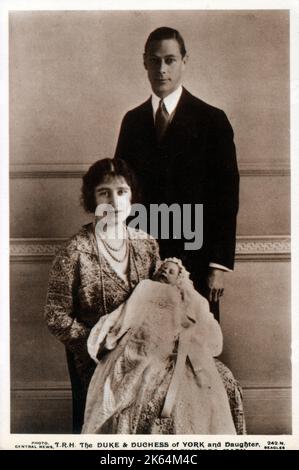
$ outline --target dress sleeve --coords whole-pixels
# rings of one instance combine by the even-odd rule
[[[55,259],[51,268],[45,310],[45,317],[47,325],[52,334],[65,344],[70,351],[86,350],[86,344],[90,329],[76,318],[75,305],[74,299],[78,288],[78,254],[66,249],[62,249],[58,254]]]
[[[153,238],[151,238],[152,256],[153,261],[152,264],[152,274],[156,271],[160,264],[161,258],[160,259],[159,247],[158,242]]]

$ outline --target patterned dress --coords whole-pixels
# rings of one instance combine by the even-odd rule
[[[45,312],[46,322],[51,332],[65,345],[72,387],[73,399],[73,432],[80,432],[82,424],[87,390],[91,378],[96,365],[87,353],[87,339],[92,328],[100,317],[113,311],[129,297],[132,291],[139,282],[152,276],[159,258],[159,252],[157,242],[146,233],[128,228],[129,242],[129,256],[128,283],[119,277],[102,254],[98,251],[93,224],[88,224],[81,229],[78,234],[70,239],[57,255],[51,268]]]

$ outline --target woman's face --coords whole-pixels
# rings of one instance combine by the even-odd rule
[[[131,208],[131,199],[132,195],[131,190],[124,177],[107,177],[103,182],[95,187],[94,192],[95,201],[97,206],[96,209],[95,214],[99,219],[103,219],[105,216],[105,221],[108,226],[123,223],[129,215]]]
[[[172,285],[176,285],[179,273],[179,267],[176,263],[169,261],[167,261],[162,264],[155,276],[154,280],[164,283],[170,284]]]

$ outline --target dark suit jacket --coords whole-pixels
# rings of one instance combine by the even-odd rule
[[[196,287],[201,287],[210,261],[232,269],[234,264],[236,224],[236,217],[238,208],[239,177],[232,128],[224,112],[191,95],[187,90],[183,89],[175,114],[160,145],[156,142],[151,99],[127,113],[123,119],[115,155],[127,161],[135,170],[143,192],[143,202],[147,205],[151,203],[186,203],[202,203],[204,214],[203,232],[204,236],[202,249],[195,251],[184,251],[183,241],[160,241],[161,256],[179,256],[191,272]]]

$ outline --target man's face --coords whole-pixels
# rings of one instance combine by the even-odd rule
[[[177,89],[182,81],[183,74],[187,60],[187,56],[182,57],[178,42],[174,39],[166,39],[159,41],[154,41],[150,43],[146,53],[144,55],[144,66],[148,73],[148,77],[153,91],[159,98],[164,98]]]

